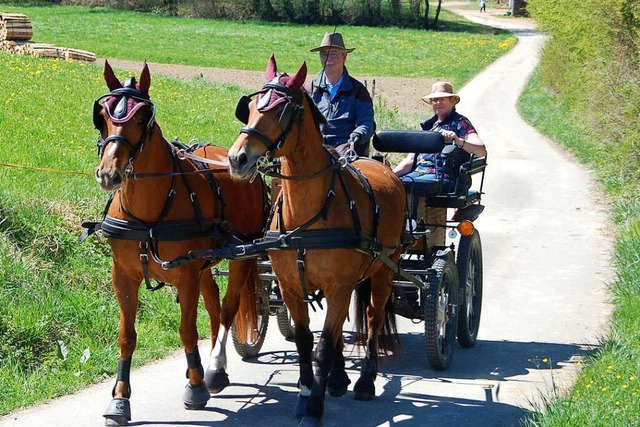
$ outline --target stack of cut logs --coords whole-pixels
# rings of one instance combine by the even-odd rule
[[[5,51],[22,55],[32,55],[38,57],[47,57],[90,62],[95,62],[96,58],[95,54],[91,52],[70,48],[57,47],[51,44],[39,43],[32,43],[30,40],[33,34],[31,23],[26,15],[20,14],[0,13],[0,51]]]

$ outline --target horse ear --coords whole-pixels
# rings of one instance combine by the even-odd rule
[[[276,77],[277,73],[277,66],[275,58],[275,54],[274,56],[273,52],[268,62],[267,68],[266,71],[266,81],[269,82],[273,80]]]
[[[122,84],[117,78],[114,73],[113,70],[107,60],[105,60],[104,74],[104,78],[107,85],[110,91],[120,88],[122,88]]]
[[[298,89],[302,87],[305,81],[307,74],[307,69],[306,62],[303,62],[300,68],[295,75],[290,78],[286,84],[287,87],[295,89]]]
[[[147,62],[146,63],[146,59],[144,62],[144,66],[140,76],[139,89],[144,95],[148,96],[149,94],[150,83],[151,81],[150,74]]]

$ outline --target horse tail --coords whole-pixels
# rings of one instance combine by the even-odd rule
[[[366,278],[360,282],[356,288],[355,295],[355,305],[356,311],[355,318],[356,342],[362,345],[366,345],[368,334],[368,324],[367,309],[370,305],[371,297],[371,278]],[[378,335],[378,347],[384,354],[388,354],[400,347],[400,342],[397,330],[395,311],[392,298],[388,298],[385,307],[385,314],[382,326]]]
[[[259,275],[257,259],[249,259],[247,260],[242,260],[246,276],[242,287],[240,291],[240,299],[237,313],[235,317],[236,336],[242,344],[246,344],[248,339],[255,341],[257,340],[258,305],[257,302],[257,293],[261,291],[263,285]]]

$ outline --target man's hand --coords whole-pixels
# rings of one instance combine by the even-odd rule
[[[352,133],[349,138],[347,142],[351,144],[354,147],[360,144],[362,137],[360,134],[356,133]]]

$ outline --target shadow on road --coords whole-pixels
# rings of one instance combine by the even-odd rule
[[[393,356],[381,358],[380,373],[376,384],[378,395],[375,400],[368,402],[355,401],[351,391],[341,398],[327,397],[324,426],[422,426],[426,425],[451,426],[498,426],[517,425],[516,421],[528,415],[525,409],[500,402],[500,387],[533,370],[551,371],[575,363],[576,356],[585,356],[590,350],[588,346],[533,342],[479,341],[473,349],[456,348],[452,367],[446,371],[435,371],[429,367],[423,341],[424,335],[419,333],[401,334],[402,351]],[[204,411],[214,412],[216,421],[174,421],[151,420],[132,422],[132,426],[166,425],[203,426],[297,425],[293,413],[297,392],[295,381],[297,377],[297,354],[291,351],[262,352],[257,358],[245,361],[250,369],[251,364],[272,365],[274,370],[266,384],[234,384],[221,394],[213,397]],[[354,383],[357,378],[360,360],[359,350],[348,344],[346,353],[348,374]],[[230,400],[242,405],[237,412],[219,408],[215,401]],[[344,341],[352,343],[353,336],[346,332]]]

